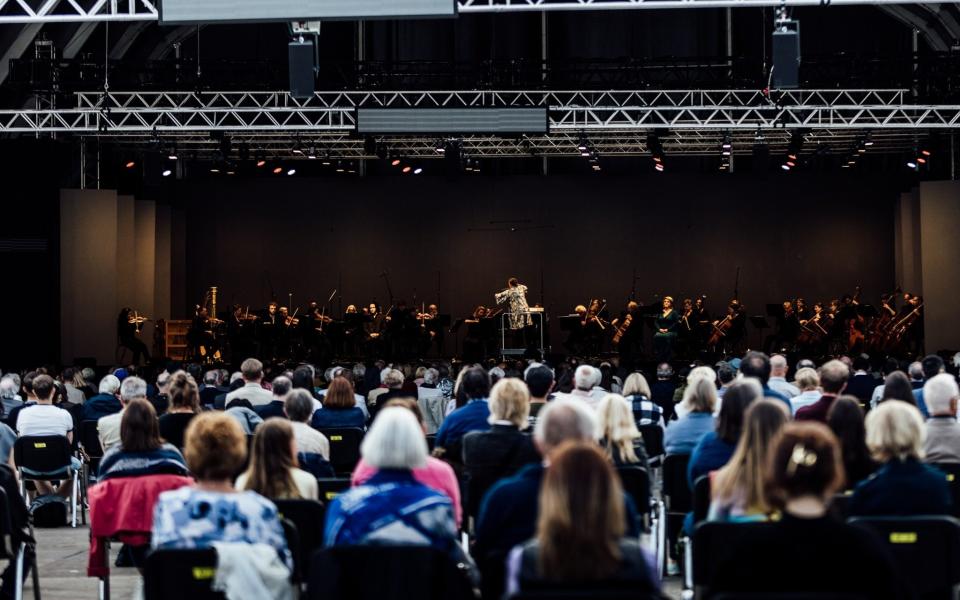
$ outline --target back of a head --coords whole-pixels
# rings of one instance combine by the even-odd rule
[[[246,459],[247,451],[246,437],[238,421],[225,413],[212,411],[198,415],[191,420],[185,433],[185,442],[184,455],[191,473],[200,481],[218,481],[231,479],[238,474]]]
[[[534,364],[527,368],[524,373],[524,380],[528,387],[531,396],[537,398],[545,398],[549,393],[554,381],[554,375],[552,370],[548,367],[542,364]]]
[[[361,445],[361,453],[365,462],[376,469],[393,469],[412,470],[426,465],[428,452],[425,437],[416,417],[408,409],[397,406],[383,408],[378,414]]]
[[[820,384],[820,379],[816,369],[805,367],[797,370],[795,381],[798,388],[802,391],[809,391],[816,390]]]
[[[719,365],[716,370],[718,380],[721,385],[728,385],[736,378],[736,371],[728,364]]]
[[[643,396],[649,399],[652,394],[649,384],[643,374],[635,372],[629,375],[626,379],[623,386],[623,395],[626,397],[637,395]]]
[[[113,395],[117,393],[120,388],[121,384],[120,380],[115,375],[109,374],[101,379],[98,390],[99,394]]]
[[[199,393],[195,380],[187,373],[181,370],[176,372],[171,375],[169,381],[168,394],[171,407],[191,408],[195,412],[199,412]]]
[[[284,410],[287,416],[291,421],[300,422],[308,422],[312,416],[314,409],[314,404],[312,395],[308,391],[301,389],[295,389],[286,394],[284,401]]]
[[[424,384],[428,385],[432,385],[436,384],[439,378],[439,373],[437,369],[431,368],[427,368],[424,372],[423,376]]]
[[[268,419],[258,427],[253,439],[252,450],[245,485],[245,489],[254,491],[268,498],[300,498],[299,492],[290,470],[296,465],[292,451],[293,431],[289,421],[281,418],[274,417]]]
[[[752,377],[758,379],[762,385],[766,385],[769,380],[771,369],[770,361],[766,354],[760,352],[752,351],[746,354],[742,360],[740,366],[740,372],[746,377]]]
[[[346,409],[354,407],[356,404],[352,385],[345,378],[337,376],[333,379],[323,399],[323,405],[325,409]]]
[[[840,441],[844,457],[849,461],[858,457],[866,458],[866,433],[864,419],[864,413],[857,398],[849,395],[845,395],[837,398],[831,405],[827,415],[827,424]]]
[[[898,400],[890,400],[880,404],[868,413],[866,420],[866,441],[871,453],[876,460],[885,463],[892,460],[922,459],[922,447],[924,439],[924,425],[921,413],[915,406]]]
[[[147,385],[145,381],[138,377],[132,376],[124,379],[120,387],[120,395],[121,399],[124,403],[128,403],[137,398],[145,399],[147,394]]]
[[[871,365],[869,356],[865,354],[860,354],[854,357],[853,364],[853,369],[856,371],[869,371]]]
[[[600,377],[600,371],[589,365],[581,365],[577,367],[574,376],[574,384],[577,389],[583,391],[590,391],[599,383]]]
[[[921,363],[923,372],[924,380],[929,379],[944,371],[945,367],[945,363],[941,357],[935,354],[931,354],[924,357]]]
[[[527,427],[530,408],[530,395],[527,386],[523,381],[513,378],[507,378],[499,380],[491,389],[489,401],[490,419],[491,424],[497,421],[508,421],[522,430]]]
[[[273,395],[278,398],[283,399],[289,394],[293,386],[291,380],[285,376],[281,375],[274,378],[271,384]]]
[[[782,402],[760,398],[749,406],[743,418],[743,431],[733,455],[729,462],[717,474],[713,485],[715,497],[728,499],[735,497],[743,498],[744,504],[752,510],[768,511],[770,507],[766,491],[766,480],[768,464],[768,455],[773,441],[779,434],[790,418]]]
[[[54,380],[49,375],[43,374],[38,374],[32,379],[31,384],[33,392],[39,400],[50,400],[54,394]]]
[[[19,387],[12,377],[5,375],[0,380],[0,398],[9,399],[13,399],[18,395]]]
[[[597,407],[597,416],[600,437],[606,440],[608,455],[616,446],[622,461],[632,463],[637,462],[637,458],[633,448],[634,441],[642,437],[637,427],[630,402],[618,394],[607,394]]]
[[[787,423],[772,447],[768,469],[768,491],[774,506],[784,507],[789,500],[807,496],[811,496],[826,500],[842,487],[845,478],[840,445],[836,437],[825,424],[809,421]]]
[[[209,370],[204,373],[203,380],[204,385],[211,386],[218,386],[220,383],[220,374],[218,370]]]
[[[770,362],[771,372],[785,373],[788,368],[788,363],[786,357],[779,354],[775,354],[770,357]]]
[[[609,461],[593,444],[581,442],[568,442],[557,449],[545,474],[539,497],[539,512],[536,537],[539,545],[538,569],[541,576],[550,581],[576,583],[601,580],[615,573],[620,567],[619,541],[626,529],[622,487]]]
[[[922,363],[918,361],[914,361],[909,365],[908,370],[908,374],[911,379],[915,380],[919,380],[923,379],[924,375],[923,367]]]
[[[305,389],[312,392],[314,388],[314,373],[312,369],[304,364],[296,368],[293,372],[291,378],[293,388]]]
[[[153,405],[144,398],[134,398],[127,405],[123,413],[120,430],[122,449],[127,452],[146,452],[155,450],[161,447],[162,442],[160,437],[158,419]]]
[[[763,392],[758,382],[753,378],[736,381],[730,385],[724,395],[720,410],[716,431],[718,437],[729,444],[736,444],[740,437],[746,412],[751,405],[762,398]]]
[[[468,400],[481,399],[488,398],[490,391],[490,380],[488,374],[480,367],[471,367],[466,370],[460,383],[460,387]]]
[[[417,401],[413,398],[391,398],[383,407],[399,407],[410,411],[416,418],[422,429],[423,429],[425,421],[421,410]]]
[[[688,377],[688,384],[684,391],[682,403],[688,408],[690,412],[701,413],[713,413],[717,400],[716,387],[713,380],[703,377],[696,377],[691,381]]]
[[[599,434],[597,421],[594,412],[579,401],[561,399],[548,403],[539,413],[534,433],[534,437],[542,453],[546,455],[566,441],[594,442]]]
[[[838,360],[831,360],[820,367],[819,371],[820,385],[825,393],[834,394],[838,394],[843,390],[847,383],[850,375],[849,366]]]
[[[668,363],[660,363],[657,368],[657,378],[661,380],[667,380],[673,377],[674,373],[672,366]]]
[[[884,381],[884,386],[881,401],[892,400],[899,400],[914,404],[916,403],[913,393],[913,388],[907,376],[902,371],[895,371],[887,376]]]
[[[254,358],[248,358],[242,362],[240,370],[244,379],[249,382],[259,382],[263,375],[263,366],[262,362]]]
[[[956,407],[955,402],[960,394],[956,380],[952,375],[945,373],[941,373],[931,378],[924,384],[923,391],[924,401],[928,408],[931,415],[950,415],[955,413]]]
[[[402,372],[396,369],[388,369],[382,379],[384,385],[391,389],[397,389],[401,388],[404,382],[404,376]]]

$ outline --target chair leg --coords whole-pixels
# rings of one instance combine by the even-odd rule
[[[77,523],[77,508],[78,476],[76,471],[74,471],[72,480],[71,493],[72,517],[72,527],[76,529]]]
[[[36,557],[36,550],[34,546],[33,551],[33,557],[31,561],[31,571],[33,586],[34,600],[41,600],[41,594],[38,570],[38,565]],[[31,536],[33,535],[32,528],[31,530]]]
[[[16,561],[15,577],[16,577],[15,583],[14,600],[22,600],[23,594],[23,575],[25,552],[25,544],[22,543],[19,550]]]

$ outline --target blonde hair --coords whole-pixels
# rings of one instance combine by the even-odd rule
[[[742,500],[744,508],[749,512],[765,514],[770,512],[771,508],[766,489],[769,453],[772,447],[772,443],[787,422],[788,416],[781,402],[762,399],[753,403],[748,409],[744,418],[743,430],[733,455],[726,465],[719,470],[714,478],[712,496],[714,500],[729,502],[736,500]]]
[[[489,407],[490,413],[489,420],[491,424],[498,420],[508,420],[519,428],[524,430],[528,425],[528,420],[530,408],[530,394],[527,386],[522,380],[515,378],[505,378],[498,381],[491,390],[489,400]]]
[[[809,367],[805,367],[797,370],[795,380],[796,384],[802,391],[817,388],[820,384],[820,379],[816,370]]]
[[[884,463],[894,459],[903,461],[909,458],[919,459],[923,457],[923,445],[925,433],[922,415],[916,407],[906,402],[898,400],[886,400],[868,413],[866,420],[866,443],[874,458]]]
[[[716,387],[713,379],[701,376],[692,379],[688,376],[687,385],[684,391],[682,403],[690,412],[700,412],[713,413],[715,407],[717,403]]]
[[[608,458],[613,458],[613,447],[617,448],[621,460],[625,463],[637,463],[639,460],[634,450],[634,441],[642,437],[636,426],[631,404],[623,396],[616,394],[608,394],[603,398],[598,406],[597,411],[601,437],[606,441],[605,451]]]
[[[649,399],[652,395],[650,387],[645,377],[640,372],[636,372],[629,375],[624,383],[622,392],[623,396],[641,395]]]

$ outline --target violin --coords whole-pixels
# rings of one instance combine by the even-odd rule
[[[627,315],[617,329],[613,337],[612,341],[614,345],[618,345],[626,331],[628,330],[632,323],[633,317],[633,313],[628,313]]]

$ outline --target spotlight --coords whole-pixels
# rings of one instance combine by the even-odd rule
[[[918,157],[915,161],[919,164],[926,164],[926,159],[922,157]]]
[[[665,169],[663,164],[662,163],[657,163],[655,166],[656,171],[660,172],[664,172]]]
[[[209,169],[209,172],[213,174],[219,174],[220,172],[219,168],[213,167]]]
[[[423,170],[421,167],[417,167],[419,168],[414,169],[413,173],[414,175],[418,175],[422,174]]]
[[[931,152],[928,150],[924,150],[926,149],[922,150],[921,149],[921,154],[926,157],[927,157],[931,156]]]
[[[789,167],[791,168],[796,166],[795,162],[791,161],[787,161],[785,164]]]
[[[394,158],[391,162],[391,166],[393,166],[395,167],[400,165],[401,161],[399,158]]]
[[[162,176],[164,177],[168,177],[172,175],[172,170],[170,169],[166,169],[162,172]]]
[[[281,174],[283,171],[282,167],[277,167],[272,170],[273,174]]]
[[[795,154],[788,154],[788,159],[794,161],[797,159],[797,155]]]
[[[261,158],[261,159],[257,161],[256,166],[259,168],[261,168],[265,166],[266,165],[266,161],[265,160]]]
[[[867,146],[871,146],[875,143],[873,141],[868,138],[864,141],[864,145]]]
[[[168,159],[172,161],[174,161],[178,160],[178,156],[177,149],[176,145],[173,145],[169,151],[168,155]]]
[[[408,165],[406,166],[404,166],[402,170],[402,173],[407,174],[411,172],[412,169],[413,168]]]
[[[446,151],[445,144],[442,140],[438,140],[435,145],[435,149],[436,153],[441,154],[445,154]]]
[[[292,168],[288,170],[287,173],[288,176],[292,176],[296,174],[296,169]]]
[[[345,168],[343,162],[344,161],[338,161],[337,165],[336,170],[337,173],[341,173],[345,172]]]
[[[226,173],[228,176],[232,176],[236,174],[235,171],[229,170],[231,171],[227,171]]]
[[[784,171],[790,171],[791,167],[787,164],[782,164],[781,167]]]
[[[325,166],[330,166],[331,164],[331,160],[329,154],[323,159],[321,164]]]
[[[127,162],[126,162],[125,166],[127,169],[131,169],[135,167],[136,166],[136,162],[132,160],[131,160]]]

